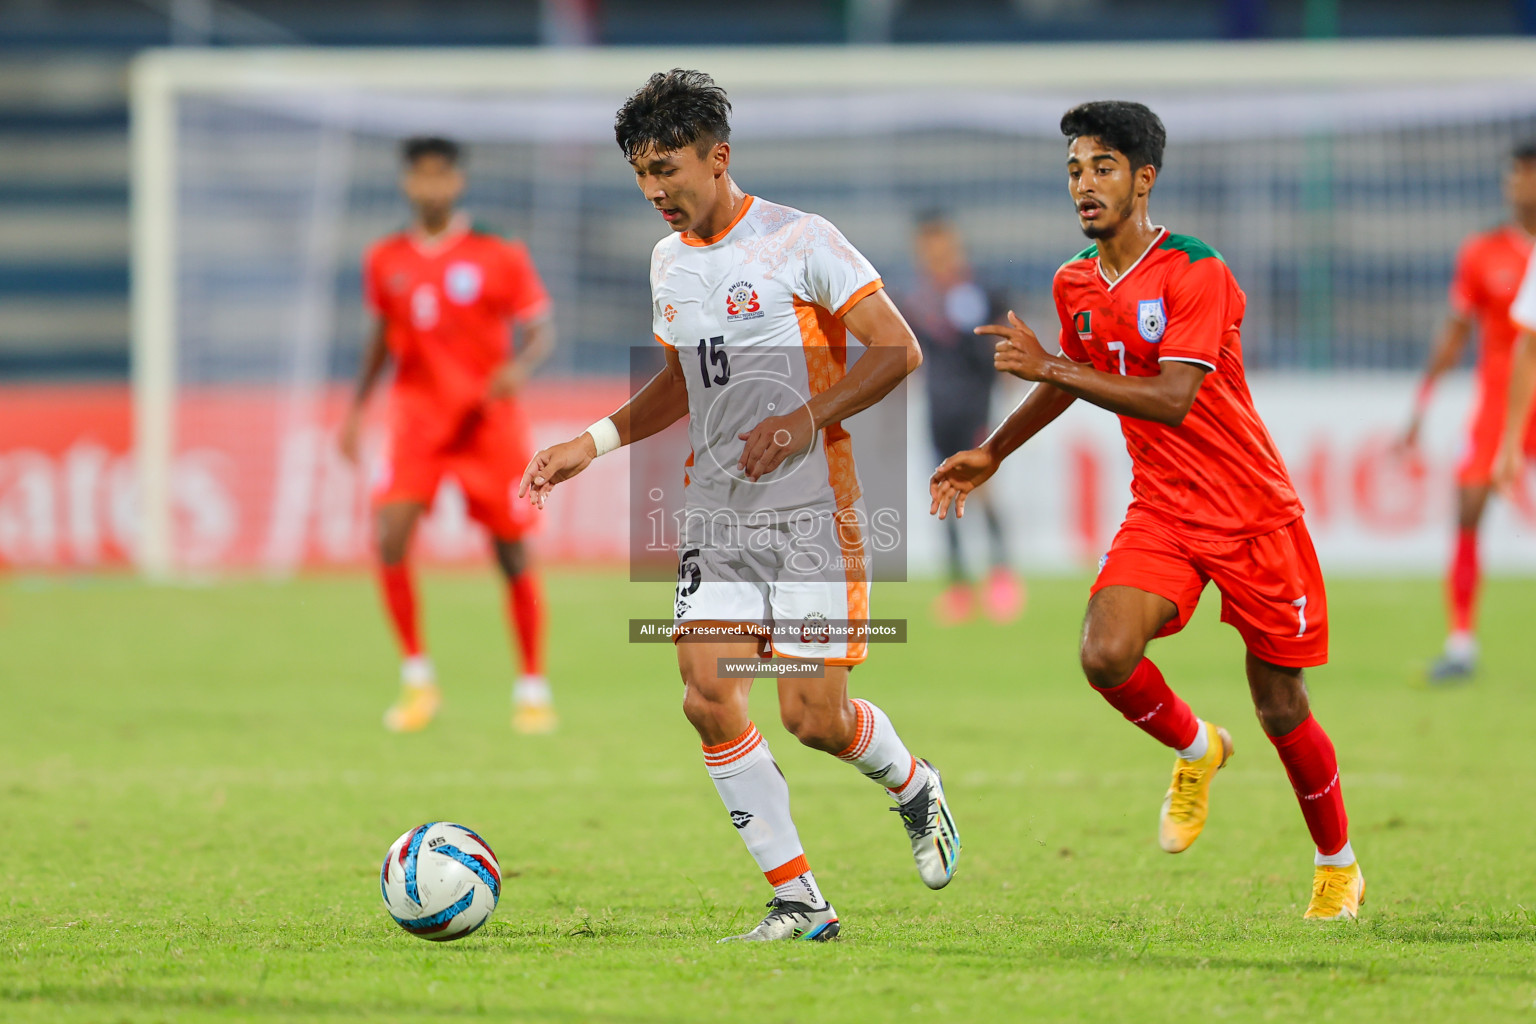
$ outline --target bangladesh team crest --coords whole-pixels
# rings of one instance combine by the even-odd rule
[[[727,320],[732,321],[741,321],[759,318],[764,315],[758,296],[751,282],[739,281],[729,287],[726,298]]]
[[[1166,317],[1163,300],[1159,298],[1149,300],[1141,300],[1138,305],[1138,327],[1141,337],[1148,342],[1155,343],[1159,342],[1163,336],[1166,325]]]
[[[444,290],[451,301],[460,305],[466,305],[473,302],[480,296],[483,283],[483,275],[480,266],[467,262],[455,262],[446,269],[444,281]]]

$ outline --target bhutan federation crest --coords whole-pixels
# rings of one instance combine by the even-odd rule
[[[730,286],[727,292],[726,301],[727,321],[742,321],[760,318],[764,315],[758,296],[752,283],[747,281],[738,281]]]

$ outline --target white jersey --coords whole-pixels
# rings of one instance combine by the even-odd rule
[[[693,509],[835,510],[850,507],[861,495],[849,436],[839,423],[826,424],[812,447],[754,483],[735,467],[745,443],[738,438],[769,416],[788,414],[841,379],[847,366],[846,333],[839,317],[883,285],[872,265],[825,218],[748,196],[735,220],[722,233],[704,240],[673,233],[656,244],[652,259],[653,333],[658,341],[678,352],[688,384],[691,455],[686,471],[686,504]]]
[[[1529,331],[1536,332],[1536,256],[1529,261],[1524,277],[1510,310],[1510,317],[1517,327]]]

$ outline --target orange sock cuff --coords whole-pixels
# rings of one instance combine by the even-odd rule
[[[802,854],[776,868],[764,872],[765,877],[770,885],[778,886],[810,871],[806,857]]]
[[[725,743],[713,746],[701,745],[706,765],[710,767],[718,767],[738,760],[755,750],[764,741],[754,724],[749,722],[745,731],[739,736]]]
[[[853,761],[863,756],[867,751],[874,734],[875,718],[866,701],[854,699],[849,702],[854,710],[856,719],[855,734],[852,742],[834,756],[845,761]]]

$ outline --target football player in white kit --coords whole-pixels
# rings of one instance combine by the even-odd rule
[[[705,764],[730,817],[775,893],[765,918],[740,940],[829,939],[839,933],[838,917],[812,874],[791,816],[787,783],[748,713],[751,679],[723,675],[725,664],[769,657],[807,664],[821,677],[779,676],[780,719],[800,742],[848,761],[894,798],[923,882],[936,890],[952,879],[961,845],[937,770],[909,752],[883,710],[847,695],[848,670],[866,657],[867,640],[849,627],[868,621],[868,527],[848,434],[840,422],[883,399],[922,362],[918,343],[867,260],[825,219],[747,195],[730,178],[729,103],[723,90],[702,72],[675,70],[655,75],[619,109],[614,131],[643,193],[673,231],[655,246],[652,259],[653,333],[665,352],[666,366],[621,408],[576,438],[536,453],[519,488],[542,508],[555,486],[610,450],[651,436],[687,415],[692,454],[685,471],[685,510],[673,622],[686,715],[701,737]],[[845,355],[848,332],[867,348],[850,368]]]

